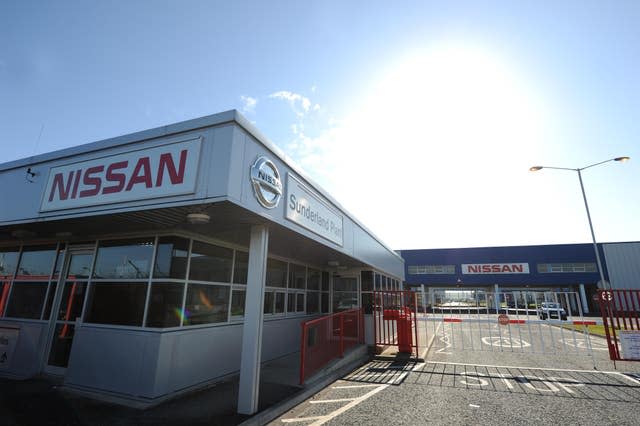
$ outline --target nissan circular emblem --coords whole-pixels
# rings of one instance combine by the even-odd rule
[[[250,175],[254,192],[259,203],[266,208],[276,208],[282,195],[282,184],[279,172],[274,163],[265,157],[259,157],[251,167]]]

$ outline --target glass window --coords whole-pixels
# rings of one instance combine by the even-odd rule
[[[296,312],[304,312],[305,306],[305,294],[303,293],[299,293],[297,294],[296,295]]]
[[[359,307],[356,292],[341,292],[339,293],[334,293],[333,298],[333,312],[338,312],[346,310],[353,309]]]
[[[375,290],[379,291],[382,290],[381,285],[381,278],[380,274],[376,273],[375,276]]]
[[[266,281],[266,286],[271,287],[286,287],[287,264],[281,261],[269,258],[267,262]]]
[[[183,297],[184,283],[160,282],[154,282],[151,288],[149,304],[146,323],[147,327],[167,328],[180,326],[182,314],[182,301]]]
[[[362,271],[361,274],[361,283],[362,291],[372,291],[373,289],[373,272],[371,271]]]
[[[358,291],[357,284],[357,279],[348,277],[334,277],[334,291]]]
[[[407,269],[408,275],[427,274],[455,274],[455,265],[408,265]]]
[[[236,250],[235,254],[234,275],[233,282],[237,284],[247,284],[248,268],[248,258],[249,256],[247,252],[237,251]]]
[[[139,239],[137,240],[128,240],[106,241],[102,242],[98,248],[97,258],[94,272],[93,274],[94,278],[111,279],[141,279],[149,277],[150,267],[153,250],[153,239]]]
[[[322,274],[322,291],[329,291],[329,287],[330,279],[329,273],[323,271]]]
[[[275,295],[275,309],[274,313],[279,314],[283,314],[285,311],[285,293],[283,292],[276,292]]]
[[[55,260],[56,252],[55,246],[51,246],[47,247],[24,247],[19,264],[16,279],[27,279],[48,280],[51,274],[54,260]]]
[[[63,264],[65,250],[64,245],[61,245],[59,251],[58,249],[55,267],[53,273],[53,279],[57,281],[59,277]]]
[[[19,252],[19,248],[0,248],[0,280],[12,279],[17,265]]]
[[[191,325],[227,322],[230,294],[230,288],[226,286],[198,284],[189,284],[187,294],[187,299],[185,309],[186,315],[184,323]]]
[[[373,297],[372,293],[362,293],[361,298],[362,296],[362,304],[363,310],[365,314],[371,314],[372,312],[372,305]]]
[[[194,241],[192,249],[189,278],[193,280],[219,282],[229,283],[231,278],[233,250],[226,248],[208,244],[201,242]]]
[[[15,282],[12,290],[10,299],[7,306],[7,317],[35,319],[40,319],[45,300],[48,282]]]
[[[274,292],[265,292],[264,297],[264,311],[263,309],[264,314],[273,314],[274,312]]]
[[[53,302],[57,288],[57,283],[55,282],[51,282],[50,284],[50,288],[48,293],[46,302],[45,306],[45,310],[43,316],[44,321],[45,320],[49,320]]]
[[[93,282],[88,293],[87,311],[85,316],[85,320],[90,323],[122,325],[138,326],[142,325],[147,288],[147,283],[109,282]]]
[[[246,293],[245,290],[232,289],[231,313],[231,317],[237,317],[244,316],[245,308]]]
[[[7,300],[9,295],[9,291],[11,286],[11,282],[10,281],[6,281],[4,282],[0,282],[0,317],[4,316],[4,313]]]
[[[294,313],[295,311],[296,302],[295,297],[295,293],[288,293],[287,302],[287,312]]]
[[[320,290],[321,273],[320,271],[313,269],[309,268],[308,270],[307,287],[308,290]]]
[[[71,321],[75,321],[77,317],[81,317],[86,287],[86,283],[66,282],[64,285],[62,298],[58,312],[58,320]]]
[[[85,279],[89,277],[91,267],[91,263],[93,258],[93,254],[74,254],[71,259],[67,275],[69,279]]]
[[[307,292],[306,303],[306,312],[310,314],[312,314],[320,312],[320,304],[319,293],[317,292]]]
[[[387,285],[387,277],[384,275],[382,275],[381,278],[381,286],[382,290],[388,290]]]
[[[301,265],[294,264],[290,264],[289,288],[305,289],[306,273],[306,267]]]
[[[155,265],[153,274],[154,278],[169,278],[184,279],[186,275],[187,264],[188,258],[189,240],[177,237],[159,237]]]
[[[327,293],[322,293],[321,296],[321,313],[329,313],[329,294]]]

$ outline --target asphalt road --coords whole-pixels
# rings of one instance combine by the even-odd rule
[[[589,342],[581,335],[561,334],[560,328],[542,323],[499,325],[491,319],[485,323],[472,322],[424,324],[421,328],[422,333],[426,332],[431,345],[424,364],[403,360],[375,360],[337,381],[270,424],[335,425],[354,424],[393,425],[452,424],[598,424],[637,425],[640,406],[640,363],[618,363],[615,371],[601,338],[592,338],[593,358],[587,349]]]

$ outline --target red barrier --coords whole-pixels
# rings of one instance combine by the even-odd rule
[[[305,380],[331,361],[344,355],[345,351],[364,343],[364,323],[362,308],[358,308],[329,315],[302,323],[300,377],[300,384],[304,384]]]
[[[640,290],[599,290],[598,295],[605,333],[607,338],[608,347],[611,361],[640,361],[640,353],[637,342],[640,341]]]

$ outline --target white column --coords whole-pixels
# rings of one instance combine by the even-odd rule
[[[240,377],[238,401],[238,414],[254,414],[258,409],[263,318],[264,295],[268,246],[268,228],[262,224],[251,227],[245,307],[242,344]]]
[[[427,300],[426,300],[424,284],[421,284],[421,297],[423,312],[427,313],[426,312]]]
[[[495,308],[497,312],[500,310],[500,290],[498,284],[494,284],[494,300]]]
[[[589,313],[588,302],[586,296],[586,294],[584,284],[579,284],[579,292],[582,305],[583,313]]]

